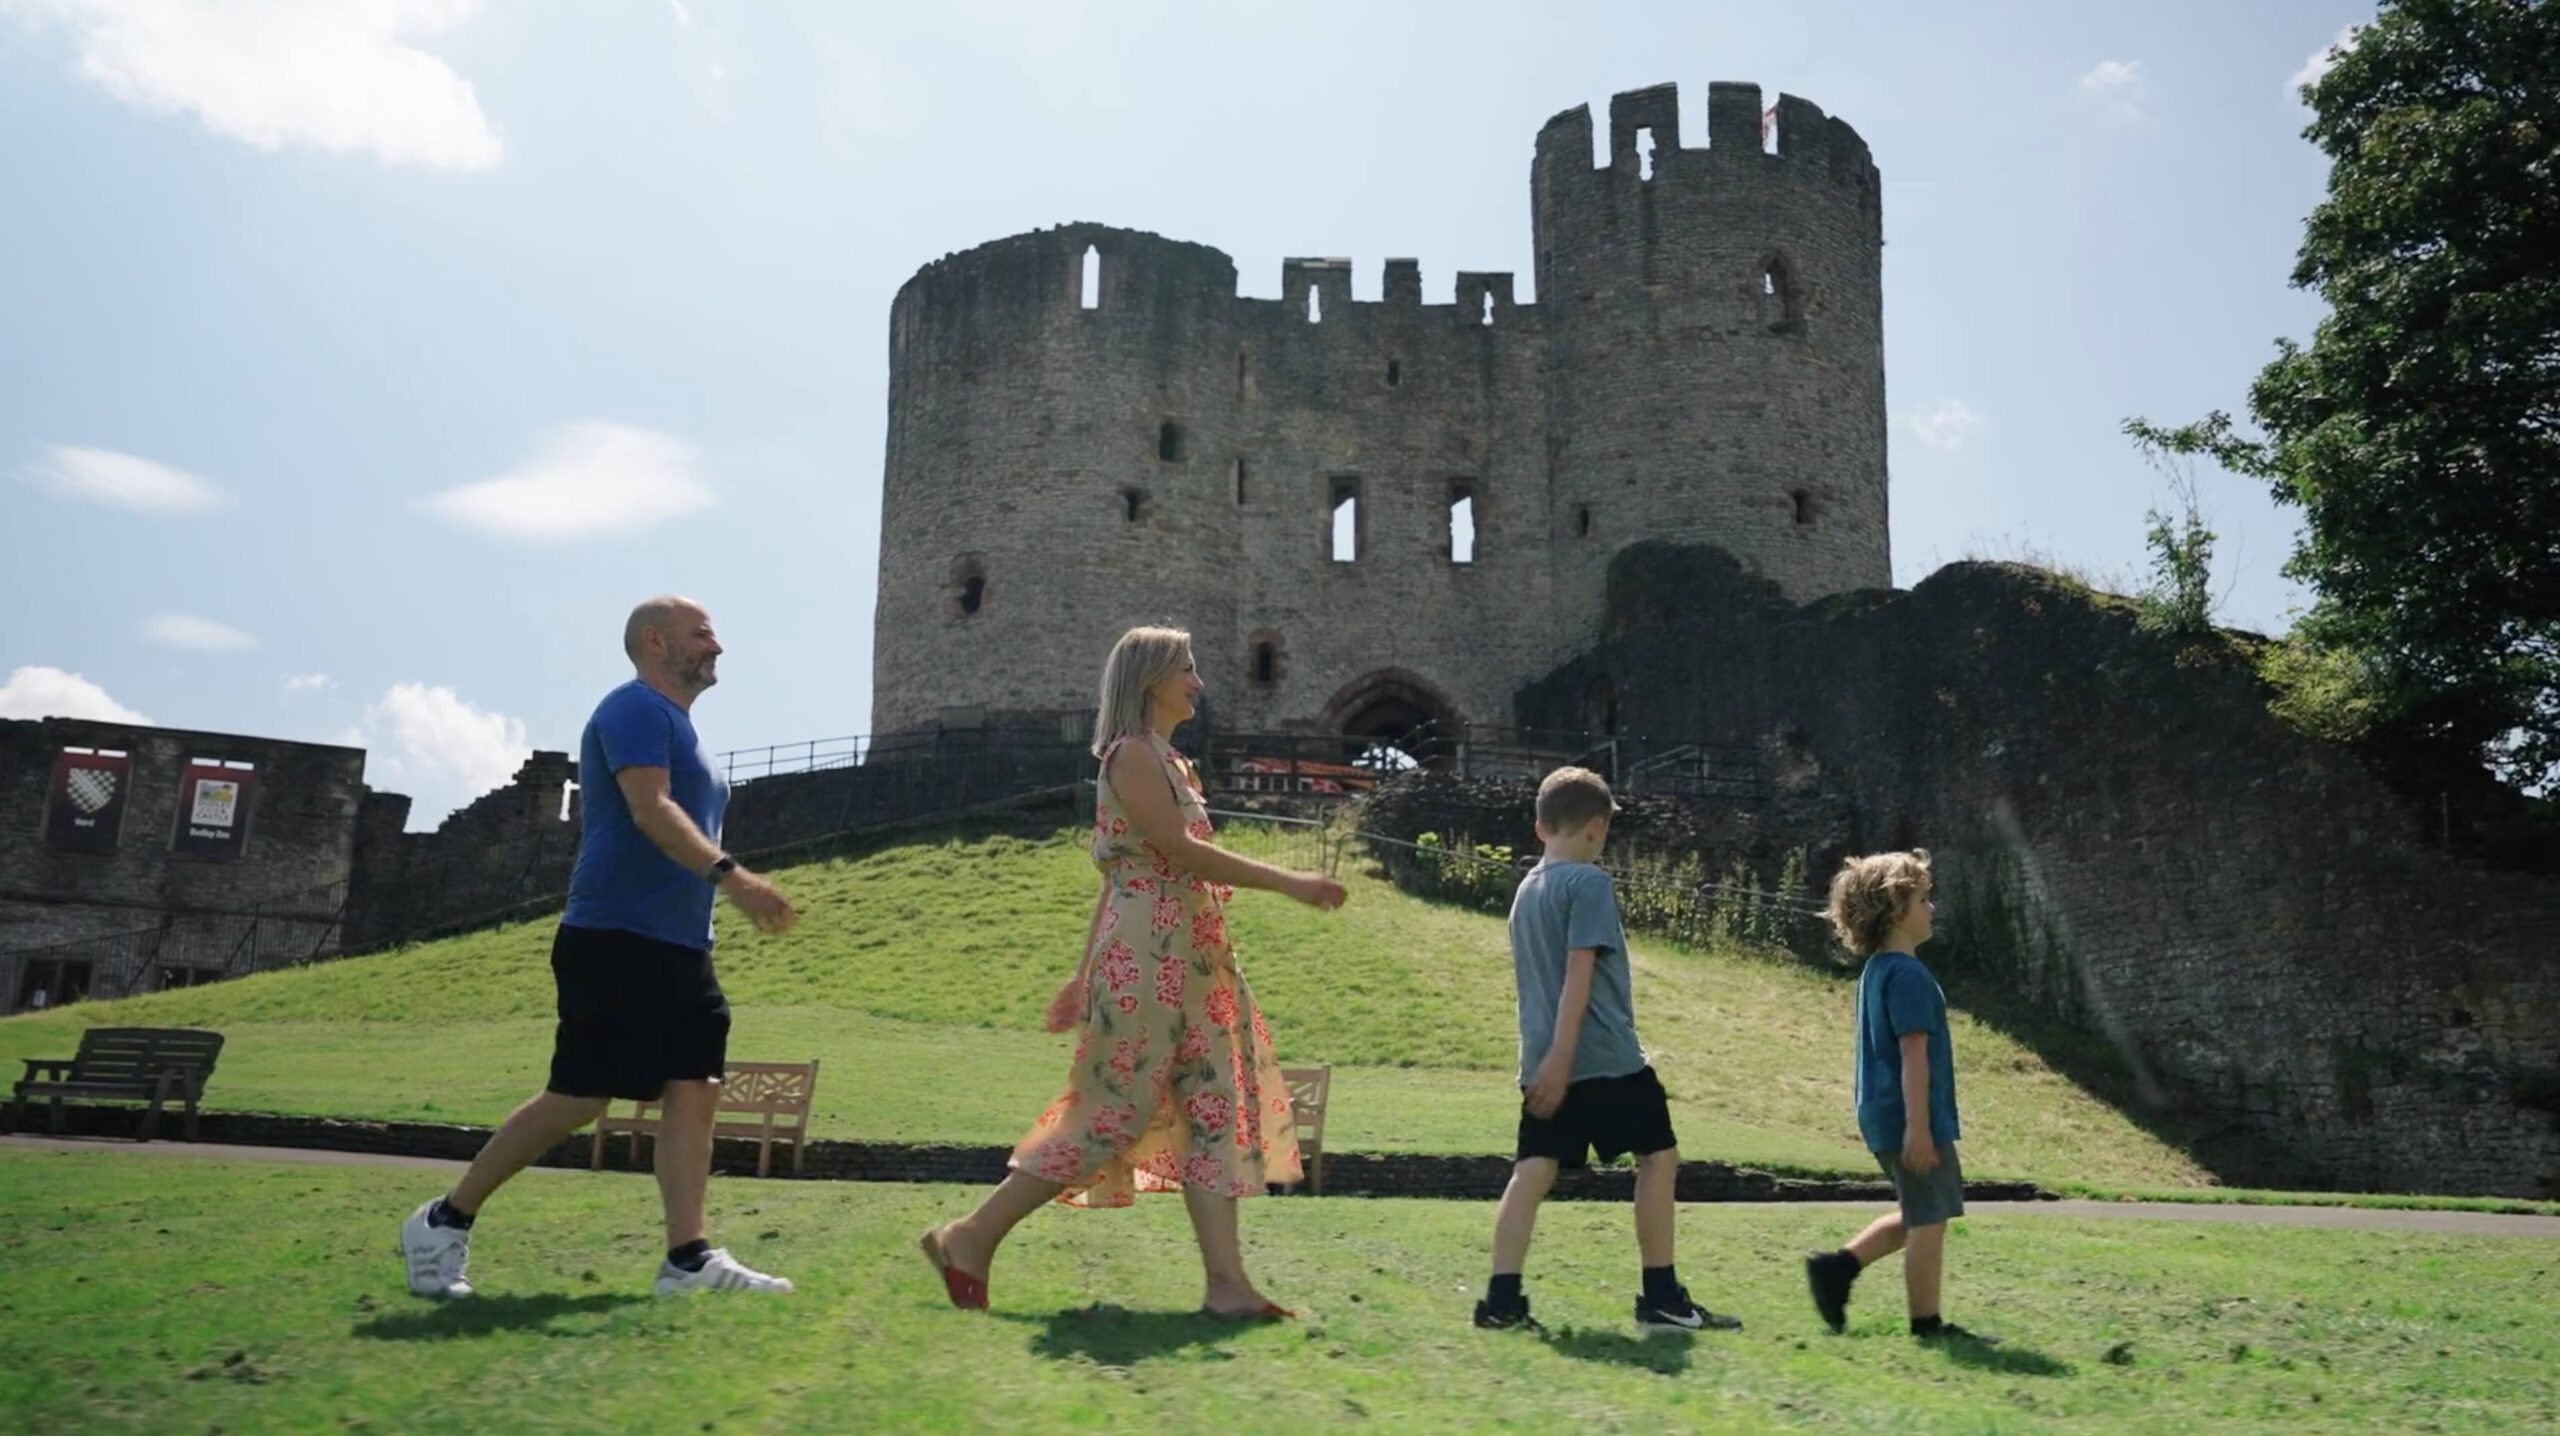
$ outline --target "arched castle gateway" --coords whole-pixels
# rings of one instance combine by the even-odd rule
[[[1610,556],[1644,538],[1720,545],[1798,598],[1889,583],[1879,181],[1866,146],[1848,125],[1789,95],[1764,116],[1756,85],[1712,84],[1706,144],[1684,146],[1672,85],[1619,94],[1610,102],[1608,164],[1596,168],[1589,108],[1559,114],[1538,135],[1530,180],[1538,303],[1517,303],[1510,273],[1459,273],[1452,305],[1425,305],[1416,261],[1386,261],[1382,302],[1353,302],[1347,261],[1287,260],[1280,300],[1240,299],[1232,260],[1213,248],[1092,224],[1004,238],[925,266],[892,305],[889,416],[875,641],[874,733],[928,728],[949,708],[1040,714],[1088,707],[1106,648],[1131,623],[1172,621],[1192,629],[1215,722],[1230,729],[1399,734],[1425,719],[1508,723],[1513,694],[1600,636]]]

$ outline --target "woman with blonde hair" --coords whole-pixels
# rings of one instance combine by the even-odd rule
[[[1344,888],[1323,874],[1285,871],[1216,847],[1197,776],[1168,739],[1194,713],[1201,687],[1186,631],[1142,626],[1121,636],[1105,665],[1092,750],[1102,764],[1090,851],[1102,879],[1080,966],[1049,1005],[1045,1025],[1054,1033],[1083,1028],[1066,1086],[1016,1147],[1007,1177],[969,1216],[927,1231],[919,1241],[956,1307],[985,1308],[989,1267],[1001,1241],[1028,1213],[1053,1200],[1089,1207],[1130,1205],[1138,1191],[1182,1191],[1206,1269],[1203,1313],[1239,1319],[1283,1319],[1291,1314],[1263,1296],[1246,1275],[1239,1245],[1236,1199],[1302,1178],[1294,1121],[1269,1030],[1237,965],[1224,914],[1236,886],[1277,891],[1326,912],[1343,902]]]

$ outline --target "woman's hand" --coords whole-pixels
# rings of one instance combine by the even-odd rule
[[[1080,972],[1065,983],[1051,1000],[1043,1016],[1043,1030],[1052,1033],[1064,1033],[1079,1025],[1084,1014],[1086,991],[1086,976]]]
[[[1322,912],[1331,912],[1345,902],[1346,892],[1341,883],[1322,873],[1293,873],[1286,891],[1287,895]]]

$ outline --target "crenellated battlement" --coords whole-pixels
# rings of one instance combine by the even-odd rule
[[[1610,101],[1608,161],[1592,165],[1593,119],[1587,104],[1557,114],[1542,127],[1535,144],[1537,173],[1560,178],[1578,172],[1602,172],[1654,180],[1712,177],[1744,164],[1763,172],[1780,165],[1851,188],[1874,192],[1879,179],[1868,148],[1852,127],[1798,96],[1781,94],[1774,105],[1763,108],[1761,87],[1749,82],[1716,82],[1709,84],[1708,129],[1703,146],[1682,143],[1677,85],[1668,83],[1615,94]]]

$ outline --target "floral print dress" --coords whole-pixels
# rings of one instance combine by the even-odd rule
[[[1268,1030],[1240,971],[1227,933],[1225,911],[1233,890],[1182,870],[1136,832],[1109,776],[1117,742],[1104,755],[1090,852],[1108,887],[1087,953],[1086,1019],[1065,1088],[1014,1150],[1013,1167],[1066,1186],[1059,1199],[1075,1205],[1114,1207],[1132,1205],[1135,1193],[1193,1187],[1231,1197],[1260,1195],[1268,1183],[1296,1183],[1303,1176],[1291,1104]],[[1205,841],[1213,833],[1196,777],[1181,755],[1145,737],[1134,737],[1154,755],[1192,836]]]

